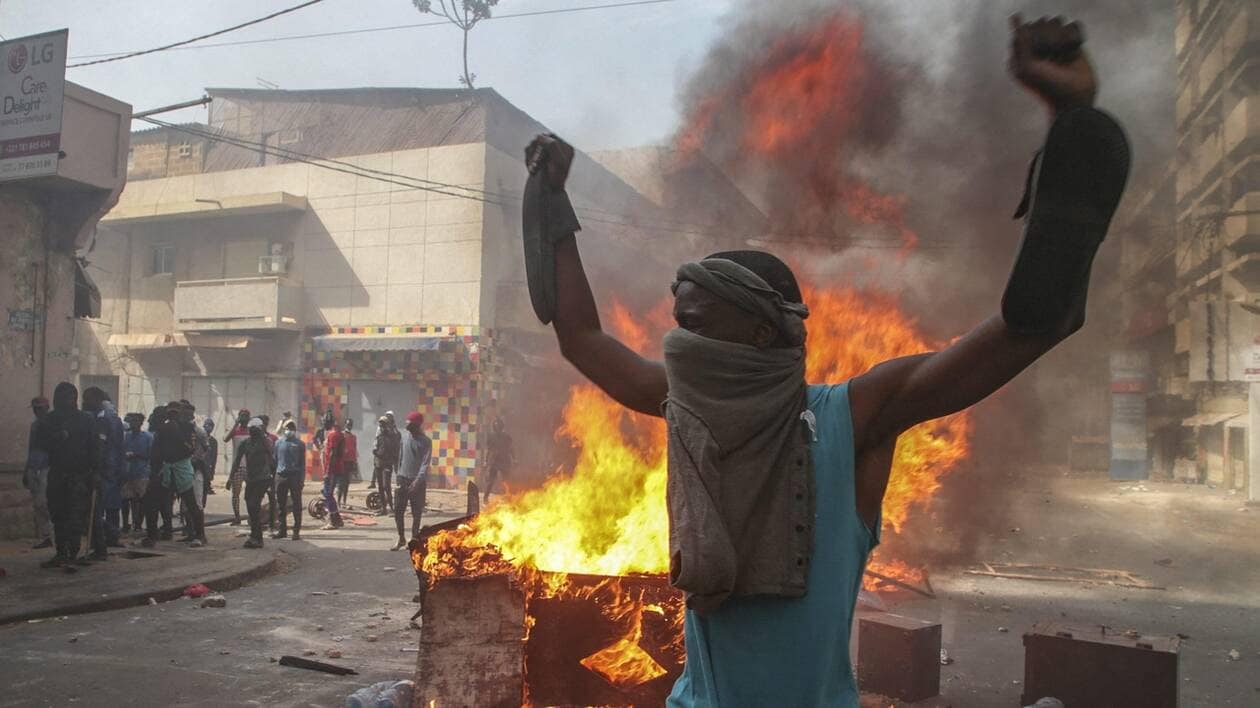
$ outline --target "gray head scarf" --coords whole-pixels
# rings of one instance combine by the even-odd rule
[[[686,263],[679,267],[673,289],[675,293],[680,282],[689,281],[750,313],[764,317],[777,329],[792,346],[803,346],[805,339],[805,330],[803,320],[809,316],[809,308],[802,303],[789,302],[760,276],[751,270],[733,261],[721,258],[708,258],[701,261]]]

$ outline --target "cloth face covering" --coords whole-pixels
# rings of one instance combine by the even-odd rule
[[[664,411],[669,426],[667,495],[670,517],[671,582],[686,593],[688,606],[702,612],[716,607],[730,595],[768,594],[792,597],[804,596],[813,547],[814,487],[806,397],[803,317],[809,312],[801,303],[788,303],[756,274],[730,261],[713,259],[681,266],[677,279],[690,281],[739,306],[767,317],[796,346],[764,349],[706,338],[678,328],[665,335],[664,350],[669,392]]]

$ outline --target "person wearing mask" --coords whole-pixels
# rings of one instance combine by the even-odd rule
[[[420,412],[413,412],[407,415],[406,430],[402,432],[400,462],[397,474],[398,485],[394,495],[396,528],[398,533],[397,543],[391,550],[399,550],[406,547],[407,540],[404,534],[405,513],[409,504],[412,511],[412,538],[418,538],[426,497],[428,472],[432,456],[432,441],[423,429],[424,418]]]
[[[42,447],[38,437],[42,420],[48,414],[49,404],[47,399],[41,396],[32,399],[30,404],[34,419],[31,424],[28,437],[28,455],[23,478],[23,486],[31,493],[36,536],[37,540],[32,549],[49,548],[53,546],[53,527],[47,501],[47,491],[49,459],[47,450]]]
[[[246,478],[246,470],[240,465],[235,463],[229,467],[229,478],[226,484],[225,488],[231,491],[232,499],[232,507],[234,518],[229,524],[235,527],[242,524],[240,505],[242,492]],[[248,409],[241,409],[234,427],[224,439],[224,443],[232,443],[232,460],[239,460],[239,448],[250,436],[248,424],[252,418]]]
[[[273,434],[279,439],[284,438],[284,432],[289,422],[294,420],[293,415],[291,411],[284,411],[282,414],[282,418],[280,422],[276,427]]]
[[[122,532],[132,531],[132,518],[136,532],[141,530],[143,514],[142,500],[146,493],[150,475],[150,457],[153,439],[152,433],[142,430],[146,417],[141,413],[128,413],[125,418],[128,428],[124,435],[123,447],[124,451],[124,473],[121,478],[121,487],[123,502],[121,513],[122,517]]]
[[[209,495],[214,494],[212,482],[216,472],[219,459],[219,441],[213,434],[215,427],[214,420],[208,416],[203,419],[203,428],[206,438],[207,447],[206,460],[206,476],[204,480],[203,499]]]
[[[49,458],[47,500],[54,533],[55,556],[41,563],[43,568],[69,567],[78,561],[81,538],[89,522],[91,491],[95,483],[95,466],[98,462],[98,442],[93,416],[78,409],[78,389],[68,382],[61,382],[55,387],[52,410],[41,420],[37,441],[40,448],[47,451]]]
[[[195,437],[192,423],[188,421],[181,403],[175,401],[167,405],[164,417],[157,427],[153,447],[160,462],[156,483],[166,491],[164,495],[177,497],[187,512],[191,524],[191,547],[201,547],[207,543],[204,526],[204,513],[196,501],[195,476],[191,459],[194,453]],[[151,529],[156,527],[156,506],[151,506],[146,512],[147,524],[151,530],[143,542],[144,547],[153,547],[158,539]]]
[[[394,423],[392,417],[387,414],[377,419],[378,427],[373,449],[374,467],[373,482],[379,485],[382,502],[381,514],[389,514],[393,509],[392,482],[393,474],[398,465],[401,445],[401,436]]]
[[[497,481],[501,478],[506,480],[515,462],[515,458],[512,438],[505,430],[505,424],[502,417],[496,417],[492,426],[492,431],[488,438],[486,464],[488,471],[483,501],[487,503]]]
[[[329,520],[322,530],[331,530],[340,528],[344,525],[340,514],[336,496],[341,480],[345,473],[345,438],[342,432],[337,428],[335,418],[326,415],[325,420],[323,451],[323,462],[324,474],[323,495]]]
[[[287,538],[287,502],[291,497],[293,505],[293,540],[300,540],[300,534],[302,514],[302,494],[305,475],[306,445],[297,435],[295,420],[288,420],[282,436],[275,447],[276,480],[275,484],[279,505],[279,531],[272,535],[273,539]]]
[[[83,410],[92,415],[97,442],[96,482],[92,521],[93,527],[90,561],[103,561],[108,559],[107,547],[121,547],[119,535],[122,500],[120,482],[125,461],[123,447],[124,427],[109,396],[99,387],[89,387],[82,392]]]
[[[344,507],[348,494],[348,488],[351,481],[361,481],[357,461],[357,437],[352,430],[352,419],[347,418],[344,424],[343,433],[343,444],[344,450],[343,471],[338,486],[338,504]]]
[[[257,549],[263,547],[263,534],[261,512],[262,501],[271,485],[276,465],[274,454],[267,438],[266,431],[263,421],[256,417],[248,422],[249,437],[238,446],[233,462],[233,468],[243,468],[246,472],[244,496],[250,525],[250,536],[244,544],[245,548]]]

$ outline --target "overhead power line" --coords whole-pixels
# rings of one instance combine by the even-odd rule
[[[259,18],[213,32],[177,42],[149,49],[123,53],[106,58],[66,65],[68,69],[112,62],[162,51],[173,49],[250,26],[305,8],[323,1],[324,0],[307,0],[306,2],[281,10]]]
[[[290,35],[183,46],[214,35],[197,38],[166,47],[140,52],[108,52],[75,56],[71,59],[93,59],[101,57],[115,57],[111,61],[165,49],[180,50],[193,50],[320,38],[440,26],[449,24],[446,20],[435,21],[315,33]],[[591,11],[675,2],[677,0],[629,0],[631,1],[514,13],[496,14],[483,21]],[[103,63],[99,60],[70,65],[66,68]],[[220,34],[237,28],[230,28],[214,34]]]
[[[352,163],[277,147],[227,134],[209,131],[148,117],[139,119],[151,124],[198,137],[223,143],[261,154],[393,185],[459,199],[466,199],[502,207],[520,207],[520,196],[493,192],[473,187],[440,182],[359,166]],[[754,234],[740,234],[718,225],[698,225],[679,222],[667,223],[635,218],[594,207],[576,206],[583,221],[645,233],[661,232],[715,238],[732,236],[755,239],[767,243],[868,250],[900,250],[906,247],[904,240],[868,236],[848,239],[837,238],[834,234],[801,234],[774,232],[761,232]],[[921,240],[911,251],[966,250],[979,246],[940,240]]]

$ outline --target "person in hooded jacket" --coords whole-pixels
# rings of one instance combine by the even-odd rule
[[[60,382],[54,390],[53,409],[44,418],[38,434],[40,447],[48,451],[49,465],[47,493],[49,510],[54,529],[55,555],[41,564],[44,568],[68,567],[78,559],[80,541],[89,521],[91,491],[95,483],[98,448],[93,417],[78,409],[78,390],[72,383]]]

